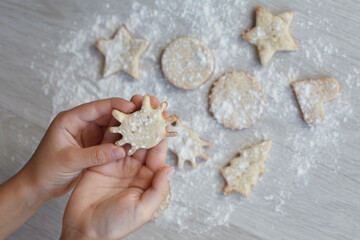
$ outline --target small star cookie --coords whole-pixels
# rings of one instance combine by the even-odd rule
[[[235,158],[230,161],[228,166],[222,169],[221,172],[225,179],[227,184],[223,190],[226,195],[230,195],[234,190],[239,192],[246,197],[250,195],[251,191],[251,186],[256,185],[258,180],[259,174],[264,174],[264,167],[272,144],[272,140],[266,140],[250,147],[244,149],[240,152],[240,156]]]
[[[323,78],[319,79],[313,79],[301,81],[296,81],[291,83],[291,85],[295,94],[302,113],[303,118],[306,123],[310,125],[314,125],[323,121],[324,117],[324,110],[323,106],[325,102],[335,99],[337,97],[341,90],[340,84],[333,78]]]
[[[185,37],[187,38],[180,38],[173,41],[167,46],[162,55],[161,64],[162,71],[166,79],[177,87],[179,88],[188,90],[197,88],[208,80],[214,71],[214,58],[211,51],[204,43],[197,39]]]
[[[131,144],[131,148],[128,154],[130,156],[135,153],[136,150],[140,148],[145,148],[147,149],[153,147],[159,143],[164,137],[172,137],[177,135],[177,132],[168,132],[165,127],[177,120],[176,116],[171,116],[166,119],[163,116],[163,112],[167,106],[166,102],[161,103],[157,109],[153,109],[150,103],[150,95],[145,95],[143,99],[142,106],[140,110],[130,114],[126,114],[119,111],[115,109],[112,112],[113,117],[121,123],[119,127],[111,127],[109,132],[116,133],[120,133],[122,136],[122,138],[114,144],[121,146],[128,143]]]
[[[231,72],[233,73],[228,73],[219,78],[214,84],[209,95],[210,101],[209,109],[212,112],[215,119],[224,126],[233,129],[240,129],[247,128],[259,119],[264,110],[264,105],[265,105],[262,86],[258,80],[254,77],[244,72]]]
[[[139,65],[139,59],[146,50],[150,44],[150,41],[146,40],[146,39],[132,38],[127,29],[125,25],[122,25],[117,31],[115,35],[112,39],[104,39],[98,40],[95,44],[98,49],[105,57],[105,61],[103,73],[104,77],[106,78],[120,71],[123,71],[134,78],[139,79],[140,72]]]
[[[169,141],[169,149],[177,155],[178,159],[178,166],[180,169],[183,168],[185,161],[190,161],[192,168],[196,168],[198,165],[195,158],[200,157],[206,160],[209,158],[204,152],[202,148],[211,146],[212,144],[200,138],[194,131],[187,127],[178,119],[171,124],[172,130],[178,132],[178,137],[174,138]]]
[[[263,66],[267,64],[267,63],[277,51],[286,51],[297,50],[298,48],[289,32],[289,29],[293,19],[294,15],[294,11],[284,12],[275,16],[260,6],[256,7],[256,26],[251,29],[246,31],[241,35],[242,39],[253,44],[257,46],[259,53],[260,61]]]

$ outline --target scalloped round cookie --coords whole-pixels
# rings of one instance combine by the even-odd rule
[[[231,73],[227,73],[218,79],[214,84],[209,95],[210,101],[210,111],[212,112],[215,119],[224,126],[231,129],[240,129],[247,128],[255,123],[260,117],[264,110],[264,105],[265,105],[262,86],[256,78],[244,72],[233,72]]]
[[[186,38],[180,38],[173,41],[167,46],[162,55],[161,64],[162,71],[166,79],[174,85],[179,88],[187,90],[194,89],[205,83],[211,76],[214,70],[214,58],[211,51],[204,43],[197,39],[185,37]]]

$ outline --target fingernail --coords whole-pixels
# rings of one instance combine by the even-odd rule
[[[124,157],[125,157],[125,153],[123,149],[121,148],[116,148],[112,150],[111,153],[111,157],[113,161],[119,160],[120,159]]]
[[[167,174],[167,178],[169,181],[172,177],[174,173],[174,168],[172,167],[168,170]]]

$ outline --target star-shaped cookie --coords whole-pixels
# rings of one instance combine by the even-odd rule
[[[104,66],[103,75],[106,78],[120,71],[123,71],[134,78],[139,79],[140,72],[139,65],[139,60],[141,56],[146,50],[150,44],[149,40],[137,38],[132,38],[127,29],[125,25],[122,25],[117,31],[115,35],[112,39],[102,39],[98,40],[95,44],[98,49],[105,57],[105,62]]]
[[[297,50],[298,48],[289,32],[289,29],[293,19],[294,15],[294,11],[284,12],[275,16],[273,15],[262,7],[258,6],[256,9],[256,26],[250,30],[246,30],[241,36],[244,40],[253,44],[257,46],[259,53],[260,61],[263,66],[267,64],[267,63],[277,51],[286,51]]]

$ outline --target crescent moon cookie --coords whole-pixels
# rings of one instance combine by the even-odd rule
[[[256,7],[256,25],[253,29],[247,30],[241,35],[242,39],[248,42],[257,46],[259,53],[260,61],[263,66],[267,64],[267,63],[277,51],[286,51],[297,50],[298,48],[289,32],[289,29],[293,19],[294,15],[294,11],[284,12],[280,14],[275,16],[260,6]]]
[[[169,194],[168,194],[160,205],[154,213],[151,219],[152,220],[154,220],[160,217],[162,214],[167,208],[170,203],[171,199],[171,193],[169,189]]]
[[[251,191],[251,186],[256,185],[258,180],[259,174],[264,174],[265,161],[266,161],[272,144],[272,140],[266,140],[250,147],[244,149],[240,151],[240,156],[235,158],[230,161],[228,166],[224,168],[220,171],[224,177],[226,181],[226,185],[223,190],[226,195],[230,195],[234,190],[239,192],[246,197],[250,195]]]
[[[205,83],[211,76],[214,70],[214,59],[211,51],[204,43],[197,39],[185,37],[187,38],[180,38],[173,41],[167,46],[162,55],[161,64],[162,71],[166,79],[178,88],[186,89],[187,90],[194,89]]]
[[[214,84],[209,95],[210,101],[209,107],[215,119],[224,126],[233,129],[240,129],[247,128],[258,120],[263,112],[265,103],[264,101],[263,90],[260,82],[256,80],[256,78],[244,72],[233,72],[231,73],[227,73],[218,79]]]
[[[132,38],[127,29],[125,25],[122,25],[117,31],[115,35],[112,39],[101,39],[96,42],[95,45],[98,49],[105,57],[105,61],[103,73],[104,77],[106,78],[120,71],[123,71],[135,79],[139,79],[140,74],[139,61],[140,58],[150,45],[150,41],[145,39],[136,38]]]
[[[171,124],[172,130],[178,132],[178,137],[174,138],[169,141],[169,149],[177,155],[178,161],[178,168],[182,169],[185,161],[190,161],[192,168],[196,168],[198,165],[195,158],[200,157],[206,160],[209,158],[204,152],[203,148],[211,146],[212,144],[200,138],[197,133],[192,130],[184,125],[179,119]]]
[[[309,125],[314,125],[320,123],[324,118],[324,108],[323,106],[325,102],[335,99],[337,97],[341,90],[340,84],[333,78],[322,78],[318,79],[313,79],[301,81],[297,81],[290,83],[296,96],[304,121]]]
[[[153,147],[159,143],[164,137],[172,137],[177,135],[177,132],[169,132],[166,130],[166,126],[177,120],[176,116],[171,116],[165,119],[162,114],[167,106],[166,102],[161,103],[157,109],[153,109],[150,103],[150,95],[145,95],[143,99],[142,106],[140,110],[130,114],[126,114],[119,111],[115,109],[112,112],[113,117],[121,123],[119,127],[111,127],[109,132],[116,133],[120,133],[122,136],[122,138],[114,144],[121,146],[128,143],[131,144],[131,148],[128,154],[130,157],[134,152],[140,148],[145,148],[147,149]]]

